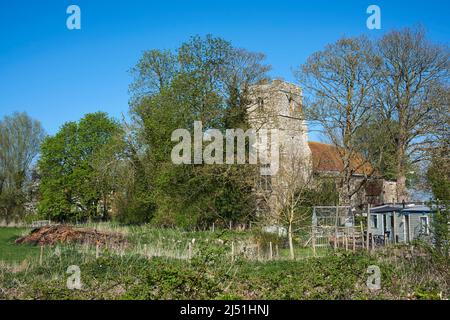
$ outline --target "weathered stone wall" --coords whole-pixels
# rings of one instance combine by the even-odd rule
[[[301,90],[298,86],[279,80],[275,80],[271,83],[253,86],[250,90],[251,104],[248,111],[249,117],[249,122],[252,128],[258,131],[262,129],[277,129],[279,138],[280,162],[280,166],[289,167],[293,167],[292,162],[292,158],[303,158],[309,167],[304,168],[305,172],[311,171],[311,152],[308,145],[307,123],[303,119]]]
[[[383,180],[383,189],[382,194],[383,192],[383,198],[382,202],[385,203],[396,203],[398,202],[396,188],[397,185],[396,182]]]

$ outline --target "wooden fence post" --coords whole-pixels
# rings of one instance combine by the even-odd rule
[[[367,221],[367,234],[366,247],[369,252],[370,249],[370,218],[370,204],[368,204]]]
[[[188,247],[188,259],[191,260],[192,258],[192,244],[189,240]]]
[[[336,251],[338,244],[338,212],[339,214],[338,210],[339,208],[340,207],[336,206],[336,210],[335,225],[335,239],[334,248]]]
[[[313,254],[315,258],[316,256],[316,242],[315,231],[315,227],[313,227],[312,230],[312,242]]]
[[[362,221],[360,221],[360,225],[361,239],[361,244],[363,250],[365,247],[364,230]]]
[[[272,260],[273,260],[273,251],[272,242],[270,242],[269,245],[269,259]]]
[[[355,229],[353,226],[352,236],[353,240],[352,238],[353,242],[353,252],[357,251],[356,250],[356,244],[355,233]]]
[[[231,246],[231,259],[233,263],[234,261],[235,252],[234,241],[232,241]]]
[[[345,247],[346,251],[348,251],[348,235],[345,231],[344,237]]]
[[[40,250],[39,265],[42,266],[43,262],[43,257],[44,247],[45,246],[41,245]]]
[[[260,246],[258,243],[257,248],[257,261],[260,261]]]

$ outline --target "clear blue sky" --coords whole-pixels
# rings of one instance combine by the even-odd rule
[[[273,67],[272,76],[293,81],[291,69],[304,62],[307,56],[344,35],[348,36],[366,34],[376,37],[389,30],[420,23],[427,29],[432,40],[443,43],[448,43],[450,31],[449,17],[450,1],[414,1],[349,0],[333,1],[320,0],[226,1],[205,1],[187,0],[183,1],[119,0],[110,1],[98,0],[0,0],[0,117],[15,111],[25,111],[42,122],[48,133],[54,134],[65,121],[77,120],[85,113],[103,110],[116,117],[128,111],[128,86],[131,80],[127,71],[134,65],[144,50],[155,48],[175,48],[183,41],[196,34],[204,35],[209,33],[229,40],[236,46],[266,53],[269,62]],[[371,4],[380,5],[382,12],[382,31],[371,31],[366,28],[366,8]],[[66,9],[71,4],[79,5],[82,12],[82,31],[71,31],[66,28]]]

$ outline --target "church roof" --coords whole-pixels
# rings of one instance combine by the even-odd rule
[[[308,142],[310,149],[312,154],[313,166],[314,171],[323,172],[342,172],[344,167],[342,160],[342,157],[338,148],[332,145],[316,142]],[[373,168],[364,158],[361,154],[357,153],[351,157],[350,164],[356,175],[369,175],[373,173]]]

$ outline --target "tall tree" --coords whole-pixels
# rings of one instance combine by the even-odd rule
[[[193,131],[193,121],[202,121],[204,129],[215,128],[223,131],[227,128],[246,128],[246,112],[249,103],[246,98],[248,86],[266,77],[266,72],[269,68],[264,62],[264,55],[235,48],[227,41],[212,36],[200,37],[196,36],[184,43],[174,52],[155,50],[145,53],[133,71],[135,80],[131,86],[132,98],[131,111],[135,122],[140,128],[137,135],[143,142],[141,148],[152,159],[148,179],[152,185],[151,193],[157,205],[157,213],[154,220],[161,224],[170,225],[176,224],[193,226],[214,222],[228,224],[229,220],[240,220],[247,216],[252,209],[249,170],[243,167],[198,165],[176,166],[171,163],[170,154],[174,144],[170,141],[172,131],[182,128]]]
[[[433,132],[436,127],[435,118],[442,118],[438,115],[443,114],[448,118],[448,107],[442,94],[448,86],[449,68],[449,48],[431,43],[426,37],[423,29],[417,28],[398,31],[393,31],[385,35],[378,43],[378,53],[383,62],[380,69],[379,78],[380,83],[377,87],[377,92],[375,96],[381,116],[388,121],[395,121],[399,126],[393,131],[390,126],[385,127],[391,139],[396,142],[396,167],[397,195],[398,201],[408,200],[408,196],[406,187],[407,169],[409,163],[415,163],[427,159],[425,153],[433,142]]]
[[[305,105],[305,112],[308,120],[319,124],[327,138],[336,146],[344,168],[340,174],[340,189],[342,203],[349,204],[353,195],[358,192],[365,180],[355,185],[351,183],[352,175],[366,165],[365,161],[352,161],[356,158],[360,158],[356,142],[358,129],[367,124],[370,119],[373,87],[378,83],[375,75],[380,65],[380,60],[374,55],[372,46],[370,41],[362,36],[358,38],[342,38],[335,43],[329,45],[322,51],[314,53],[300,69],[296,72],[297,78],[304,88],[306,96]],[[366,172],[368,176],[374,172]]]
[[[38,168],[41,175],[41,182],[40,187],[41,197],[38,210],[45,216],[57,220],[68,220],[85,219],[89,217],[106,217],[105,207],[98,208],[104,199],[106,190],[97,183],[97,175],[94,169],[95,158],[104,147],[109,144],[120,129],[119,125],[104,113],[99,112],[85,115],[79,122],[69,122],[63,125],[57,134],[46,138],[41,147],[41,157],[38,163]]]
[[[45,135],[44,130],[39,121],[31,119],[26,113],[14,113],[13,115],[4,117],[0,122],[0,205],[3,209],[4,215],[8,218],[15,213],[24,213],[23,203],[27,194],[26,183],[30,176],[32,164],[39,151],[40,145]]]

